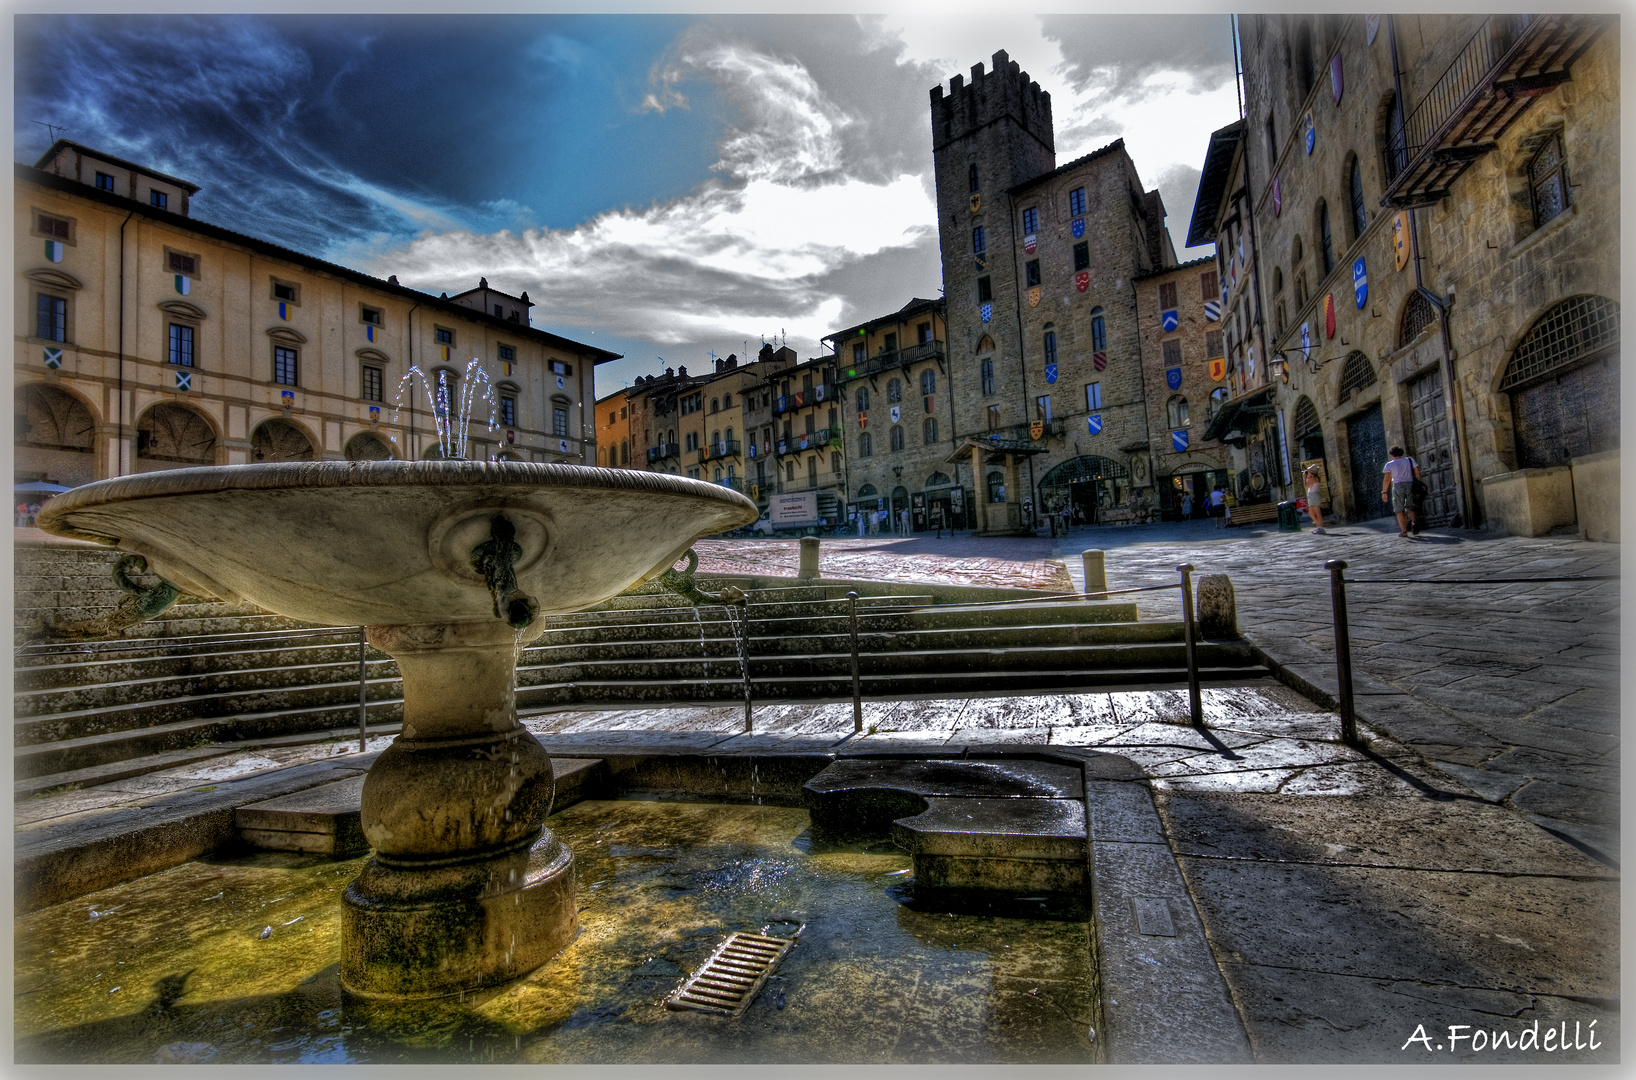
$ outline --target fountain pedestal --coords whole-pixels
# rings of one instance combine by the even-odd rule
[[[369,642],[398,661],[404,688],[404,731],[375,763],[364,782],[361,826],[375,854],[344,895],[341,980],[347,990],[364,996],[437,997],[504,981],[536,968],[560,951],[577,933],[572,853],[542,825],[555,794],[551,761],[542,744],[516,720],[514,678],[517,650],[543,631],[539,621],[523,632],[494,621],[368,627]]]

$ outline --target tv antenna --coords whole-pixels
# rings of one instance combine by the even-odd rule
[[[57,141],[56,131],[67,131],[66,127],[39,121],[31,121],[31,123],[46,127],[49,135],[53,144]]]

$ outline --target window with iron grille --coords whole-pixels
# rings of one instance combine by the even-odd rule
[[[935,417],[928,417],[923,422],[923,440],[926,445],[934,445],[938,440],[938,424]]]
[[[454,334],[452,330],[440,327],[435,329],[435,340],[438,345],[453,345],[454,341]]]
[[[972,249],[974,253],[979,254],[983,253],[986,249],[986,234],[984,226],[978,225],[972,230]]]
[[[1347,358],[1341,380],[1338,398],[1342,401],[1347,400],[1356,391],[1376,383],[1379,379],[1369,360],[1363,353],[1354,351]]]
[[[1037,208],[1031,207],[1023,210],[1022,215],[1023,229],[1024,235],[1037,233]]]
[[[869,392],[867,387],[860,387],[857,392],[856,397],[856,407],[859,412],[867,412],[869,405]]]
[[[1619,343],[1619,309],[1615,302],[1599,296],[1581,295],[1557,304],[1536,321],[1513,353],[1499,388],[1502,392],[1521,388],[1616,349]]]
[[[970,164],[968,172],[968,184],[970,193],[979,191],[979,176],[978,167],[974,164]]]
[[[1294,414],[1293,427],[1294,437],[1298,440],[1319,430],[1320,423],[1316,408],[1314,404],[1309,397],[1303,395],[1300,399]]]
[[[992,360],[983,359],[980,366],[982,393],[986,396],[995,394],[995,382],[994,369]]]
[[[1101,308],[1095,308],[1092,312],[1091,325],[1092,347],[1094,351],[1102,351],[1106,349],[1106,336],[1105,323]]]
[[[70,220],[49,215],[35,211],[34,231],[36,235],[41,235],[72,242],[72,224]]]
[[[564,405],[553,405],[552,411],[553,425],[553,435],[557,437],[565,437],[569,435],[568,410]]]
[[[37,338],[60,342],[66,342],[66,317],[67,303],[66,299],[42,293],[37,296]]]
[[[508,395],[499,397],[499,404],[500,422],[502,426],[511,427],[516,426],[516,398]]]
[[[189,367],[194,366],[194,327],[185,325],[172,323],[169,327],[169,340],[168,359],[171,364]]]
[[[1089,266],[1088,242],[1082,241],[1073,246],[1073,259],[1075,272],[1087,270]]]
[[[1085,189],[1081,187],[1073,190],[1069,193],[1069,209],[1070,215],[1075,216],[1084,215],[1086,206],[1085,195]]]
[[[274,346],[274,374],[273,381],[277,384],[294,386],[298,384],[298,355],[297,350],[281,346]]]
[[[1025,265],[1025,283],[1027,287],[1031,287],[1039,285],[1041,281],[1040,261],[1036,259],[1035,260],[1029,260]]]
[[[1171,339],[1162,342],[1163,363],[1170,366],[1176,366],[1182,364],[1182,343],[1180,339]]]
[[[936,392],[936,376],[935,371],[928,369],[921,374],[921,391],[922,395],[929,396]]]
[[[366,401],[380,402],[383,398],[383,385],[382,370],[378,367],[371,365],[363,365],[362,370],[362,399]]]
[[[1402,313],[1398,343],[1398,347],[1404,347],[1416,339],[1425,328],[1436,320],[1435,311],[1430,301],[1423,295],[1417,291],[1411,293]]]
[[[1043,343],[1046,364],[1053,364],[1057,362],[1057,341],[1055,332],[1051,329],[1047,329],[1044,334]]]
[[[872,457],[873,452],[872,443],[872,436],[869,432],[860,433],[858,444],[858,456],[862,458]]]
[[[500,360],[510,362],[514,361],[516,356],[515,347],[507,344],[500,344],[498,347],[498,356]]]
[[[1560,133],[1556,133],[1543,145],[1529,164],[1529,178],[1532,193],[1534,224],[1537,228],[1562,213],[1569,204],[1569,189],[1565,173],[1565,162]]]
[[[1223,333],[1219,331],[1206,331],[1205,340],[1207,358],[1217,358],[1225,355],[1223,344]]]
[[[1216,271],[1211,270],[1203,273],[1200,277],[1202,298],[1207,301],[1220,299],[1219,279]]]
[[[194,256],[172,251],[167,251],[167,268],[170,273],[197,277],[198,273],[198,259]]]
[[[889,403],[897,403],[902,401],[902,382],[896,378],[889,380],[887,389],[888,399]]]

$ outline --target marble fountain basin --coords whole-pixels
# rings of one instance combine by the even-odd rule
[[[62,494],[39,514],[39,527],[56,534],[106,543],[145,558],[153,571],[190,594],[251,603],[307,622],[367,626],[369,642],[398,660],[403,686],[403,731],[371,767],[363,787],[360,825],[374,852],[343,896],[340,983],[355,996],[431,999],[503,983],[544,965],[578,934],[573,853],[543,825],[555,796],[548,752],[515,718],[515,668],[518,646],[543,633],[541,615],[584,609],[664,571],[699,537],[752,522],[759,516],[754,502],[721,486],[667,475],[556,464],[394,461],[290,463],[182,469],[102,481]],[[478,552],[506,551],[504,572],[484,577],[473,560]]]
[[[284,463],[189,468],[110,479],[68,491],[42,508],[38,527],[59,535],[105,543],[146,558],[152,571],[195,596],[245,601],[294,618],[331,625],[392,625],[492,620],[492,598],[469,557],[501,512],[513,523],[522,553],[515,566],[519,589],[538,598],[541,614],[568,612],[594,605],[666,570],[698,537],[749,524],[758,514],[752,500],[719,485],[663,474],[543,463],[436,461]]]

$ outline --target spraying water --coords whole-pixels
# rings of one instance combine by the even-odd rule
[[[441,456],[445,459],[464,459],[467,451],[469,428],[474,405],[480,400],[487,404],[486,424],[489,431],[497,430],[496,413],[498,406],[494,389],[478,358],[474,357],[467,364],[457,392],[447,369],[436,369],[435,385],[418,365],[411,366],[400,382],[395,399],[393,418],[395,424],[403,406],[406,389],[412,396],[414,383],[417,378],[431,405]]]

